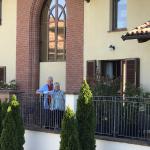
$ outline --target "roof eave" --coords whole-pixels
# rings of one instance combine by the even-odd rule
[[[128,40],[137,39],[139,41],[146,41],[150,40],[150,34],[145,34],[141,35],[126,35],[122,36],[123,41]]]

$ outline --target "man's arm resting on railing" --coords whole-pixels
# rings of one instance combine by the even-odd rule
[[[45,84],[44,86],[43,86],[36,90],[36,94],[43,94],[46,90],[47,92],[47,88]]]

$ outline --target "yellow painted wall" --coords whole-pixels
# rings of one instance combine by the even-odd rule
[[[0,25],[0,66],[6,66],[6,78],[7,82],[8,82],[13,79],[16,79],[16,18],[17,4],[17,0],[2,0],[2,25]]]
[[[110,0],[91,0],[90,4],[85,2],[85,6],[84,35],[84,79],[86,76],[86,61],[89,60],[102,60],[113,59],[134,58],[140,58],[141,64],[141,83],[144,87],[145,89],[150,91],[150,66],[149,68],[150,62],[150,41],[140,44],[135,40],[127,41],[122,41],[121,36],[127,32],[128,31],[122,32],[107,32],[109,31],[110,23],[110,9],[111,5],[110,4]],[[130,30],[138,25],[142,24],[147,21],[150,20],[150,10],[149,8],[150,4],[150,0],[127,0],[128,5],[127,8],[128,16],[127,20],[128,24],[127,28]],[[108,48],[110,44],[115,45],[116,49],[115,51],[112,51]]]
[[[41,86],[46,83],[48,77],[51,76],[53,77],[54,82],[59,82],[61,87],[61,89],[65,91],[66,74],[66,63],[64,62],[44,62],[40,63],[40,86]]]

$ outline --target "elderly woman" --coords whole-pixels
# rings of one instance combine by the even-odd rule
[[[52,117],[54,128],[60,128],[61,126],[61,120],[62,120],[65,108],[65,102],[64,93],[61,89],[60,91],[60,84],[57,82],[55,82],[54,85],[54,90],[48,93],[51,95],[51,105],[50,109],[52,110]]]

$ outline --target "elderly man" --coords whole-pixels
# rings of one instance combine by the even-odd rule
[[[52,110],[52,116],[53,126],[56,130],[56,128],[61,128],[61,123],[63,116],[65,108],[65,102],[64,93],[61,89],[60,91],[60,85],[57,81],[55,84],[54,82],[54,90],[50,92],[48,92],[52,99],[51,101],[51,105],[50,109]]]
[[[50,77],[48,77],[47,83],[41,87],[36,91],[36,94],[43,94],[43,96],[41,98],[41,105],[42,119],[41,117],[42,121],[42,126],[46,127],[44,128],[49,128],[50,126],[51,118],[51,114],[52,112],[50,111],[51,103],[51,96],[45,93],[51,92],[49,91],[53,91],[53,79],[50,75]]]
[[[35,92],[38,94],[43,94],[53,90],[53,79],[50,75],[50,77],[48,77],[47,83],[41,87]],[[50,109],[51,97],[51,96],[44,95],[44,109]]]

